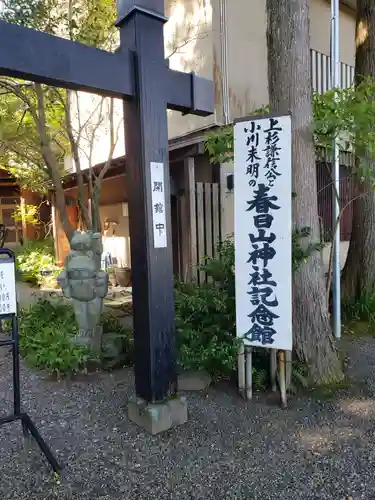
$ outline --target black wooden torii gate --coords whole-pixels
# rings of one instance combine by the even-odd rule
[[[33,30],[0,21],[0,75],[20,78],[54,86],[92,92],[124,100],[124,114],[130,223],[133,288],[133,303],[135,350],[135,384],[137,396],[147,403],[162,403],[172,399],[176,392],[175,347],[175,334],[168,156],[167,108],[203,116],[213,113],[213,82],[189,74],[170,70],[164,55],[163,26],[166,20],[164,16],[164,0],[118,0],[119,15],[117,25],[120,31],[120,46],[116,53],[111,53]],[[150,166],[154,162],[164,164],[164,175],[167,240],[166,248],[154,247],[152,201]]]

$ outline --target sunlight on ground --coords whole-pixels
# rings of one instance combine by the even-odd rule
[[[322,453],[330,450],[334,442],[330,433],[322,431],[323,432],[313,432],[306,431],[300,433],[299,437],[300,439],[300,443],[305,450],[314,453],[318,452]]]
[[[338,422],[336,427],[330,428],[326,427],[316,431],[303,431],[299,433],[299,439],[301,444],[305,451],[311,452],[313,454],[322,454],[330,452],[338,445],[341,443],[345,443],[351,440],[362,436],[362,431],[346,425],[342,426]]]
[[[375,400],[366,399],[368,400],[363,400],[345,401],[341,402],[340,407],[345,414],[349,416],[357,416],[363,418],[371,418],[375,416]]]

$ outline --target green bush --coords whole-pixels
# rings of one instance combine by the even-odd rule
[[[200,266],[200,270],[206,272],[209,277],[209,281],[200,285],[193,283],[176,283],[175,292],[175,303],[177,338],[178,361],[181,368],[191,370],[206,370],[215,376],[221,376],[230,375],[235,370],[238,347],[235,330],[234,246],[229,240],[218,246],[219,259],[207,259],[205,263]]]
[[[61,376],[74,373],[84,369],[87,364],[93,357],[87,347],[72,345],[71,340],[77,329],[72,308],[63,304],[53,304],[46,300],[39,300],[36,304],[21,312],[20,319],[20,351],[30,365],[39,369],[45,369],[52,375]]]
[[[234,244],[230,238],[219,245],[217,258],[207,258],[198,270],[207,274],[208,280],[202,284],[177,282],[175,286],[175,304],[177,339],[177,355],[180,368],[191,370],[206,370],[216,378],[232,376],[236,370],[239,341],[236,336],[234,252]],[[35,367],[47,369],[51,373],[62,375],[83,370],[92,357],[91,353],[85,348],[73,345],[70,341],[76,332],[76,325],[72,309],[69,305],[53,304],[47,301],[40,301],[21,315],[21,352]],[[120,325],[117,319],[110,314],[104,314],[103,319],[103,348],[100,358],[103,367],[112,368],[120,364],[125,365],[131,364],[134,359],[133,335],[130,330]],[[253,383],[256,388],[263,388],[268,384],[269,362],[269,350],[259,348],[253,350]],[[306,234],[301,234],[294,240],[293,251],[293,268],[296,269],[307,257],[306,252],[301,252],[298,241]]]
[[[198,270],[206,272],[207,282],[201,284],[176,282],[175,293],[175,303],[178,353],[178,362],[181,368],[188,370],[206,370],[216,377],[229,376],[236,370],[237,356],[239,341],[236,337],[235,284],[235,253],[233,239],[229,238],[218,246],[217,258],[207,258]],[[308,258],[313,252],[321,249],[321,244],[310,244],[307,248],[303,248],[301,240],[310,235],[307,227],[300,231],[294,231],[292,241],[292,270],[296,271]],[[265,349],[253,349],[253,385],[259,389],[263,388],[269,383],[269,351]]]
[[[236,362],[236,354],[238,350],[238,345],[233,331],[235,323],[230,323],[230,318],[233,311],[225,309],[228,298],[211,284],[197,285],[186,285],[180,284],[176,288],[175,297],[178,360],[180,365],[183,369],[198,370],[205,369],[214,375],[229,375],[234,371]]]
[[[65,376],[86,370],[88,363],[93,362],[98,364],[102,361],[107,367],[110,361],[110,353],[104,353],[103,359],[99,356],[94,356],[90,349],[84,346],[75,345],[72,341],[73,336],[77,333],[77,329],[73,311],[70,305],[62,303],[52,303],[46,300],[39,300],[37,303],[22,311],[20,317],[20,348],[21,354],[32,367],[47,370],[49,374],[57,376]],[[103,333],[110,332],[113,340],[114,337],[123,355],[121,359],[124,364],[133,362],[133,352],[132,334],[118,323],[117,319],[106,313],[103,317]]]
[[[17,275],[19,279],[35,284],[41,284],[45,278],[42,273],[46,271],[55,276],[62,270],[55,264],[53,241],[48,239],[47,239],[42,241],[35,240],[26,240],[23,246],[18,248],[16,251],[16,255]]]
[[[355,302],[351,303],[343,301],[342,306],[343,317],[345,322],[360,321],[370,323],[371,325],[375,325],[375,294],[369,294],[363,295]]]
[[[195,283],[177,283],[175,290],[175,301],[178,357],[178,363],[182,369],[191,370],[206,370],[216,378],[232,376],[236,369],[239,341],[236,336],[235,287],[234,260],[234,245],[231,238],[218,245],[218,258],[207,258],[205,262],[198,269],[204,271],[208,278],[207,282],[199,285]],[[253,357],[253,383],[258,388],[262,388],[267,384],[268,372],[268,356],[264,349],[255,349]]]

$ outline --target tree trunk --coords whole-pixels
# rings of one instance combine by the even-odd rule
[[[293,224],[295,228],[310,227],[311,233],[306,240],[306,244],[319,241],[319,231],[317,201],[316,164],[312,130],[312,98],[310,68],[309,13],[309,0],[267,0],[267,14],[268,74],[270,105],[272,112],[292,114],[292,138],[293,192],[297,194],[293,202]],[[294,347],[298,358],[308,365],[311,378],[314,383],[336,381],[342,379],[342,371],[334,343],[328,315],[321,254],[315,251],[309,258],[307,263],[301,265],[294,275],[293,286],[293,313]]]
[[[363,295],[374,292],[375,276],[375,200],[373,179],[362,182],[354,175],[354,183],[355,189],[353,206],[352,230],[347,259],[343,272],[342,286],[343,296],[347,301],[353,303]],[[375,4],[373,0],[357,0],[356,52],[355,81],[357,85],[365,78],[370,77],[375,80]],[[373,177],[375,173],[375,164],[372,160],[369,165]]]

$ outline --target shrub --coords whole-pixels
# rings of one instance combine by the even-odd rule
[[[94,356],[88,347],[76,345],[72,342],[72,338],[77,332],[76,324],[72,307],[68,304],[60,303],[52,303],[46,300],[39,300],[37,303],[22,311],[20,317],[20,350],[22,355],[30,365],[36,368],[47,370],[50,375],[65,376],[86,370],[90,362],[100,363],[99,356]],[[118,323],[117,319],[106,313],[103,317],[103,333],[110,332],[112,336],[116,337],[116,346],[120,341],[120,348],[127,355],[122,357],[124,364],[132,361],[133,351],[132,334]],[[110,353],[104,353],[103,359],[107,365],[110,361]]]
[[[16,250],[16,254],[17,274],[19,279],[36,284],[42,284],[45,278],[44,274],[47,272],[50,275],[56,276],[60,272],[60,268],[56,265],[54,255],[53,241],[48,239],[41,241],[35,240],[26,240],[23,246]]]
[[[83,370],[92,356],[89,350],[85,347],[72,344],[71,340],[77,330],[72,308],[64,304],[53,304],[46,300],[39,300],[36,304],[21,312],[20,319],[20,351],[30,365],[39,369],[45,369],[52,375],[61,376],[74,373]]]
[[[234,259],[234,247],[230,241],[226,241],[218,247],[219,259],[206,259],[205,263],[200,266],[200,270],[206,272],[209,277],[209,281],[200,285],[193,283],[176,283],[175,292],[175,301],[178,359],[180,366],[185,369],[198,370],[205,369],[215,376],[229,375],[235,370],[238,345],[235,334]]]
[[[211,284],[197,285],[186,285],[180,284],[176,287],[175,296],[178,360],[181,367],[185,369],[198,370],[205,369],[214,375],[229,375],[234,371],[236,362],[236,354],[238,350],[238,345],[233,330],[234,323],[229,323],[232,311],[225,308],[228,298]]]
[[[218,257],[206,259],[199,269],[205,272],[208,278],[207,282],[199,285],[195,283],[177,283],[175,290],[175,301],[178,355],[178,362],[181,368],[189,370],[206,370],[215,377],[227,377],[232,375],[236,369],[239,341],[236,336],[234,252],[234,244],[230,238],[218,245]],[[266,386],[268,375],[268,355],[261,349],[255,349],[253,357],[253,382],[256,387],[260,388]]]
[[[343,315],[344,320],[348,322],[355,321],[360,321],[367,322],[375,326],[375,294],[368,294],[366,295],[362,295],[356,302],[352,303],[343,301],[342,305]]]
[[[199,266],[199,270],[206,272],[207,282],[201,284],[176,282],[175,293],[175,301],[178,357],[178,362],[181,368],[189,370],[206,370],[215,376],[230,376],[236,369],[239,341],[236,337],[235,284],[235,257],[234,244],[232,238],[228,238],[218,246],[217,258],[207,258],[203,264]],[[307,248],[303,248],[301,240],[310,235],[307,227],[300,231],[294,231],[292,239],[292,270],[296,271],[308,258],[312,253],[321,249],[321,244],[310,244]],[[253,351],[253,383],[256,388],[263,388],[269,383],[269,350],[256,347]]]

